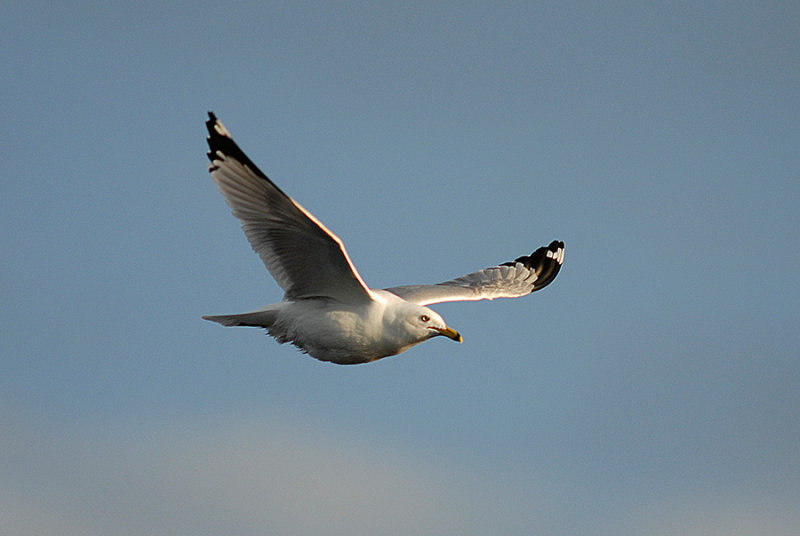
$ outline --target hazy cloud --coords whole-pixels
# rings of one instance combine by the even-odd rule
[[[544,490],[519,489],[520,483],[501,478],[493,480],[491,472],[458,467],[447,460],[428,460],[366,437],[343,438],[334,433],[308,429],[295,423],[271,423],[214,419],[204,423],[148,423],[107,429],[20,424],[20,419],[4,425],[0,469],[3,512],[0,529],[4,535],[63,535],[222,534],[485,534],[490,532],[568,534],[587,521],[570,520],[570,513],[582,511],[566,497]],[[688,498],[683,496],[643,508],[617,503],[604,519],[594,520],[596,533],[601,534],[770,535],[790,535],[800,522],[790,506],[768,501],[762,497],[711,495]]]

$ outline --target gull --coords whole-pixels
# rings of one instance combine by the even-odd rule
[[[400,286],[383,289],[371,289],[364,282],[349,257],[341,240],[308,211],[281,190],[245,155],[212,111],[207,119],[209,171],[213,180],[238,219],[250,244],[284,292],[284,300],[246,313],[202,317],[226,326],[264,327],[279,343],[289,342],[318,360],[341,364],[361,364],[398,354],[421,342],[440,335],[461,343],[463,336],[448,326],[440,315],[426,306],[434,303],[520,297],[545,287],[557,276],[564,259],[564,242],[554,241],[526,256],[437,284]]]

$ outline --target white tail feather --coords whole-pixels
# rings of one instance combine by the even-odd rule
[[[246,313],[229,315],[214,315],[202,316],[203,319],[219,323],[224,326],[262,327],[269,328],[275,321],[277,315],[275,310],[259,310]]]

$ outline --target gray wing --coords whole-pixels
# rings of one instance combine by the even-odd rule
[[[340,239],[299,204],[284,193],[249,159],[233,140],[227,130],[211,111],[208,119],[209,172],[237,218],[242,221],[242,227],[252,247],[260,257],[273,277],[284,291],[286,299],[298,299],[312,297],[330,297],[346,303],[358,303],[373,299],[372,295],[350,260]]]
[[[544,287],[554,280],[560,269],[564,259],[564,242],[554,241],[547,246],[541,247],[528,256],[520,257],[513,261],[468,274],[455,279],[432,285],[415,285],[394,287],[385,289],[408,301],[421,305],[455,301],[473,301],[485,299],[521,297]]]

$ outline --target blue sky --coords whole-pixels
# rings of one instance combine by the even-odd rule
[[[0,25],[4,112],[0,213],[2,250],[0,368],[0,530],[4,535],[275,534],[407,534],[790,535],[800,523],[800,361],[797,204],[800,199],[800,8],[789,2],[636,4],[432,3],[212,3],[61,6],[32,1],[9,7]],[[320,363],[251,329],[228,329],[200,320],[200,315],[246,311],[281,298],[206,172],[205,111],[214,110],[252,160],[342,238],[366,282],[375,287],[440,281],[527,253],[555,238],[566,241],[566,265],[552,286],[525,299],[435,306],[466,341],[461,346],[441,338],[377,363],[349,368]]]

